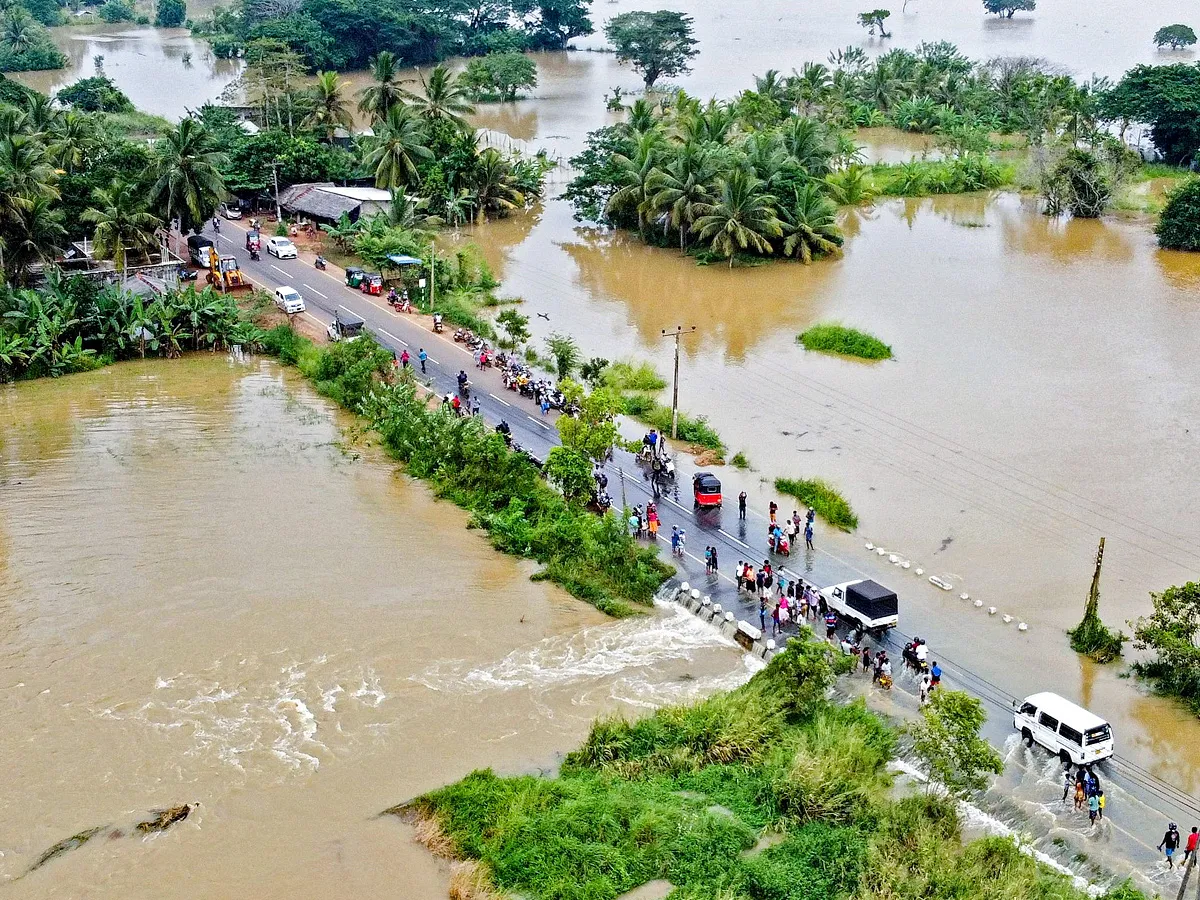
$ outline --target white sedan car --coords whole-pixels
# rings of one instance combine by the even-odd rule
[[[301,313],[306,310],[306,305],[301,295],[294,288],[287,286],[276,288],[274,295],[274,300],[277,307],[289,315]]]
[[[280,236],[268,238],[266,245],[267,253],[281,259],[296,259],[299,255],[296,247],[289,238]]]

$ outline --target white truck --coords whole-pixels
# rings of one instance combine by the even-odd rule
[[[856,580],[821,588],[820,593],[826,603],[838,616],[840,621],[853,625],[861,625],[865,630],[880,633],[887,629],[898,625],[898,599],[896,593],[871,580]]]

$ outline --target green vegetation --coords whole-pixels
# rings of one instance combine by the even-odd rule
[[[100,7],[98,14],[104,22],[113,24],[135,20],[136,11],[131,0],[107,0]]]
[[[82,112],[99,112],[116,113],[131,112],[135,109],[128,97],[105,75],[101,74],[92,77],[84,78],[60,90],[54,95],[57,101]]]
[[[466,6],[454,0],[433,0],[416,6],[404,0],[302,0],[293,3],[274,4],[256,0],[235,0],[231,6],[217,7],[209,17],[192,25],[195,32],[208,38],[218,56],[233,56],[260,38],[284,41],[308,70],[346,70],[366,67],[377,54],[390,51],[410,65],[427,65],[454,55],[565,49],[573,38],[593,33],[586,0],[498,0]]]
[[[736,468],[744,470],[750,468],[750,463],[748,459],[742,451],[738,451],[730,460],[730,464]]]
[[[669,10],[625,12],[614,16],[605,27],[605,36],[614,47],[618,61],[629,64],[642,76],[646,92],[650,91],[660,78],[672,78],[690,71],[690,62],[698,52],[693,34],[693,20],[689,15]]]
[[[1159,49],[1169,46],[1171,50],[1178,50],[1197,44],[1197,37],[1195,31],[1189,26],[1181,24],[1174,24],[1159,28],[1154,35],[1153,41]]]
[[[890,38],[892,33],[885,31],[886,19],[892,14],[886,9],[877,9],[859,13],[857,17],[858,22],[873,37],[877,34],[881,39]]]
[[[474,100],[494,100],[509,102],[516,100],[522,90],[535,88],[537,84],[537,68],[531,58],[519,52],[496,52],[470,61],[461,78],[465,90]]]
[[[1068,631],[1071,646],[1075,651],[1089,656],[1100,663],[1107,663],[1121,657],[1123,644],[1126,638],[1120,631],[1113,632],[1103,624],[1098,611],[1100,577],[1105,539],[1101,538],[1093,578],[1086,603],[1084,617],[1076,628]]]
[[[479,896],[488,890],[538,900],[610,900],[655,878],[671,882],[676,900],[929,900],[1083,900],[1088,895],[1020,850],[1011,839],[983,838],[964,844],[954,801],[924,793],[893,799],[887,766],[896,751],[897,733],[860,704],[836,707],[824,697],[844,659],[810,636],[792,643],[742,688],[683,707],[669,707],[635,723],[611,717],[596,722],[583,746],[568,755],[557,778],[501,777],[486,769],[388,812],[419,818],[419,833],[432,850],[470,861],[468,871]],[[759,852],[752,851],[761,835],[782,835],[781,841]],[[968,727],[967,741],[978,741],[969,714],[950,718]],[[1109,897],[1133,900],[1142,896],[1124,884]]]
[[[1128,71],[1114,88],[1103,95],[1102,111],[1108,119],[1122,123],[1141,122],[1151,125],[1151,136],[1155,146],[1170,164],[1185,165],[1191,162],[1200,148],[1200,66],[1178,63],[1166,66],[1139,65]]]
[[[554,369],[559,380],[562,381],[570,378],[579,367],[582,362],[582,354],[576,341],[572,336],[554,332],[546,340],[546,345],[554,364]]]
[[[845,531],[851,531],[857,528],[858,520],[849,503],[835,487],[822,479],[797,479],[777,478],[774,483],[775,490],[793,497],[812,509],[826,522]]]
[[[66,65],[66,56],[56,48],[44,24],[24,6],[19,3],[6,4],[0,18],[0,72],[30,71],[61,68]],[[48,24],[57,24],[59,19],[58,10],[54,9],[54,20]]]
[[[1167,201],[1156,228],[1159,245],[1167,249],[1194,251],[1200,250],[1200,178],[1189,178],[1168,194]]]
[[[959,158],[938,160],[916,159],[901,163],[875,163],[868,167],[853,166],[827,177],[827,183],[834,187],[833,197],[841,201],[837,189],[845,190],[846,182],[852,178],[855,171],[862,170],[865,191],[846,203],[869,202],[875,195],[896,196],[922,196],[964,193],[997,188],[1013,184],[1016,176],[1016,167],[1010,163],[999,163],[982,154],[972,153]]]
[[[1150,594],[1153,610],[1150,616],[1140,618],[1130,624],[1133,629],[1134,647],[1152,653],[1149,658],[1137,661],[1132,665],[1136,673],[1150,681],[1159,692],[1183,700],[1194,711],[1200,712],[1200,646],[1196,643],[1200,632],[1200,583],[1189,582],[1181,586],[1173,586],[1158,594]]]
[[[262,344],[283,362],[296,364],[320,392],[365,418],[390,453],[405,464],[409,473],[430,482],[436,492],[472,513],[472,525],[486,530],[494,547],[512,555],[536,560],[544,566],[537,577],[553,581],[581,599],[614,616],[627,616],[650,604],[660,583],[674,571],[652,549],[638,546],[615,515],[596,516],[551,488],[526,456],[507,450],[501,437],[476,418],[459,418],[442,409],[431,409],[411,379],[388,385],[393,369],[393,355],[368,336],[319,349],[284,325],[265,334]]]
[[[914,755],[923,763],[930,780],[954,794],[967,796],[986,787],[988,775],[1003,773],[1003,765],[1000,754],[978,735],[987,718],[981,701],[962,692],[940,689],[933,692],[929,703],[921,709],[921,720],[911,730]]]
[[[621,412],[634,418],[668,436],[672,434],[672,412],[670,407],[659,403],[651,397],[641,393],[633,393],[623,396],[621,403]],[[678,414],[678,439],[688,444],[714,451],[720,456],[724,454],[726,448],[719,435],[709,424],[706,417],[689,415],[680,410]]]
[[[836,323],[821,323],[810,327],[797,336],[797,341],[803,345],[806,350],[835,354],[847,355],[869,360],[882,360],[892,358],[893,353],[891,347],[870,334]]]
[[[601,380],[604,385],[619,393],[634,392],[650,393],[665,388],[667,383],[650,364],[644,361],[618,360],[602,367]]]
[[[262,336],[249,314],[242,312],[231,297],[207,288],[198,292],[190,287],[147,301],[112,286],[103,286],[77,278],[67,279],[52,272],[47,284],[39,290],[0,288],[0,382],[49,376],[54,377],[98,368],[118,360],[150,356],[177,357],[187,350],[218,349],[237,343],[252,348]]]
[[[1016,11],[1032,11],[1036,9],[1036,0],[983,0],[984,7],[988,13],[1007,18],[1012,18]]]

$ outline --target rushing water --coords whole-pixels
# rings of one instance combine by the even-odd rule
[[[198,800],[199,812],[164,835],[93,842],[6,886],[10,897],[192,896],[198,883],[217,896],[287,897],[395,893],[417,898],[445,897],[445,872],[379,810],[487,765],[510,771],[549,766],[584,734],[593,715],[612,708],[637,713],[646,702],[680,701],[743,681],[749,673],[739,652],[682,611],[615,624],[548,585],[529,582],[530,567],[494,552],[452,504],[436,502],[371,447],[346,443],[340,417],[305,387],[267,364],[240,367],[218,357],[124,365],[92,374],[0,389],[0,755],[7,769],[0,793],[0,882],[16,879],[44,849],[91,826],[128,823],[149,809]]]

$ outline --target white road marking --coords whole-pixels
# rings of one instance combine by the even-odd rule
[[[663,498],[676,507],[681,510],[686,511],[685,507],[677,502],[670,498]]]
[[[547,430],[550,430],[550,426],[536,419],[531,416],[527,415],[528,419],[535,424],[540,426]]]
[[[325,299],[329,299],[326,295],[306,283],[305,282],[304,287],[309,290]]]
[[[274,269],[278,272],[286,277],[290,274],[284,270],[273,264],[270,264],[270,267]]]
[[[511,408],[511,404],[510,404],[499,397],[493,394],[489,393],[488,396],[505,406]]]
[[[384,329],[380,328],[379,331],[383,334],[392,339],[400,343],[406,347],[409,346],[408,343],[397,337]]]
[[[721,529],[717,529],[719,533],[741,546],[747,549],[752,549],[748,544],[736,537]]]

